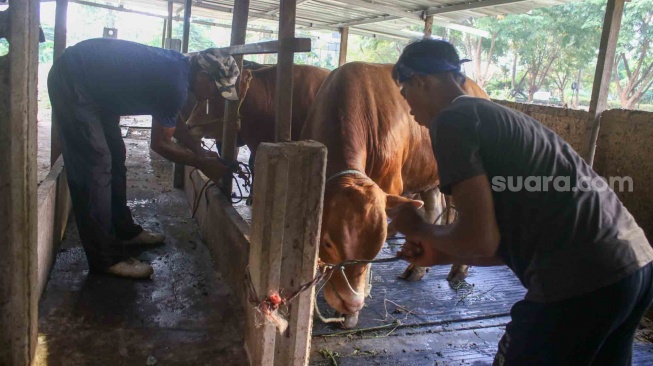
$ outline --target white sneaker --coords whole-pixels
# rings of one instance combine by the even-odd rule
[[[165,236],[163,234],[143,231],[139,235],[129,240],[121,241],[122,244],[127,245],[137,245],[148,244],[148,245],[161,243],[165,240]]]
[[[108,273],[121,277],[140,279],[145,278],[149,278],[153,273],[153,268],[149,264],[141,262],[134,258],[130,258],[126,260],[113,265],[107,269]]]

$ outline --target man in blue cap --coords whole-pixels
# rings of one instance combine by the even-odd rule
[[[219,180],[228,169],[218,158],[217,154],[204,150],[199,143],[191,138],[185,124],[177,115],[191,91],[199,101],[215,97],[219,92],[225,99],[238,100],[235,84],[239,71],[233,58],[215,49],[206,50],[189,57],[177,52],[117,39],[100,38],[87,40],[68,48],[54,63],[48,77],[48,86],[55,124],[60,132],[62,150],[75,217],[82,242],[91,270],[131,278],[148,278],[153,272],[152,267],[129,256],[125,247],[133,245],[147,245],[160,243],[165,239],[162,234],[144,231],[133,219],[126,199],[126,150],[119,125],[120,115],[152,115],[151,148],[166,159],[198,168],[214,181]]]
[[[416,266],[429,266],[455,263],[481,266],[508,265],[527,290],[524,300],[517,302],[511,310],[511,320],[499,345],[494,365],[630,365],[634,335],[641,318],[653,300],[653,251],[643,231],[615,194],[596,173],[562,138],[531,117],[487,100],[466,96],[461,87],[465,80],[460,67],[461,62],[455,48],[447,42],[436,40],[422,40],[407,46],[395,65],[393,74],[418,123],[429,128],[439,172],[441,192],[452,195],[458,217],[452,225],[432,225],[424,221],[412,204],[400,206],[388,212],[397,230],[407,235],[401,255]],[[506,179],[530,179],[545,183],[539,187],[525,184],[522,188],[506,187]]]

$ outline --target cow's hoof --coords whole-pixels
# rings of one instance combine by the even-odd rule
[[[358,322],[358,318],[359,312],[357,312],[353,314],[341,314],[337,312],[336,313],[336,317],[344,317],[345,321],[340,324],[341,328],[346,329],[352,329],[356,327]]]
[[[410,264],[406,269],[399,277],[400,278],[412,282],[421,280],[428,271],[429,269],[426,267],[421,267]]]
[[[466,265],[452,265],[451,269],[448,275],[447,276],[447,281],[454,283],[463,281],[468,275],[468,271],[469,267]]]

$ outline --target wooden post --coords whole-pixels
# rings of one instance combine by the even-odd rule
[[[167,22],[168,26],[167,31],[167,39],[172,39],[172,35],[173,17],[173,2],[174,1],[170,0],[168,2],[168,15]]]
[[[39,1],[35,0],[11,1],[7,10],[0,12],[0,38],[6,38],[10,46],[9,54],[0,58],[0,171],[0,253],[0,340],[0,365],[19,366],[32,364],[37,342],[38,293],[37,288],[37,188],[36,177],[37,79],[39,32]]]
[[[183,37],[182,53],[187,53],[189,48],[189,41],[190,23],[192,0],[186,0],[184,10]]]
[[[221,153],[224,158],[229,161],[235,161],[238,155],[237,140],[237,134],[239,129],[238,122],[238,101],[225,101],[225,108],[222,138],[222,144]],[[231,46],[245,44],[249,10],[249,0],[240,0],[235,2],[232,20]],[[227,173],[223,179],[221,189],[229,198],[231,196],[233,183],[231,173]],[[236,61],[238,67],[242,73],[243,59],[242,54],[233,56]],[[240,86],[240,77],[236,85]],[[237,88],[239,97],[241,91]]]
[[[67,21],[67,16],[68,0],[56,0],[54,37],[53,54],[53,59],[56,60],[64,51],[66,47]],[[60,141],[58,130],[54,121],[54,114],[51,117],[51,152],[50,156],[51,166],[53,165],[61,154]]]
[[[190,19],[192,3],[192,0],[186,0],[184,11],[183,37],[182,44],[182,53],[187,53],[189,46]],[[185,165],[178,163],[174,163],[173,170],[173,188],[183,188],[184,183],[184,179]],[[169,1],[169,20],[170,18],[171,5]],[[170,41],[169,45],[172,46],[172,42]]]
[[[599,50],[598,58],[589,110],[592,126],[591,134],[585,159],[590,166],[593,165],[594,156],[596,151],[598,137],[600,126],[600,116],[606,107],[609,88],[612,78],[612,74],[617,44],[623,13],[625,0],[608,0],[606,7],[603,29]]]
[[[339,66],[345,65],[346,61],[347,51],[348,41],[349,27],[344,27],[339,29],[340,33],[340,37],[339,58]]]
[[[293,85],[293,72],[294,52],[287,47],[289,40],[293,39],[295,34],[295,26],[296,4],[296,0],[280,0],[279,39],[281,46],[278,54],[277,73],[275,111],[275,141],[280,142],[286,142],[291,141],[291,132]]]
[[[162,39],[161,48],[165,48],[166,31],[167,29],[167,19],[163,19],[163,26]]]
[[[287,295],[294,291],[301,285],[313,279],[316,272],[326,167],[326,146],[313,140],[287,143],[262,143],[257,149],[255,189],[257,193],[254,197],[249,264],[250,274],[259,299],[283,289]],[[288,305],[287,312],[288,327],[283,334],[279,334],[275,326],[265,319],[259,320],[264,324],[258,329],[248,328],[247,347],[252,365],[307,365],[309,356],[315,289],[311,288]]]
[[[425,18],[424,35],[424,39],[427,39],[431,38],[432,34],[433,22],[433,15],[430,15]]]

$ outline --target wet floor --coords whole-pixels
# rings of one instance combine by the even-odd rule
[[[232,295],[215,270],[211,256],[201,240],[198,228],[192,218],[185,194],[180,190],[172,189],[172,164],[148,150],[149,130],[130,129],[126,141],[128,153],[127,165],[129,177],[128,188],[129,204],[137,221],[148,230],[163,232],[167,237],[164,245],[141,253],[139,258],[150,262],[155,271],[151,280],[136,281],[89,273],[74,221],[71,221],[39,307],[39,340],[36,365],[231,365],[245,365],[247,360],[243,348],[243,318],[233,300]]]
[[[39,310],[39,342],[36,365],[221,365],[246,365],[246,358],[243,348],[243,318],[228,289],[215,270],[210,254],[202,242],[183,191],[171,189],[172,165],[147,149],[148,130],[139,128],[125,129],[128,152],[129,201],[136,219],[147,229],[163,232],[168,236],[164,245],[142,253],[139,257],[151,263],[156,271],[151,281],[135,281],[89,274],[73,219],[68,229]],[[465,286],[451,287],[444,279],[448,270],[446,266],[434,267],[421,282],[411,283],[396,279],[403,269],[403,262],[373,268],[372,294],[360,316],[358,328],[350,332],[314,321],[310,365],[490,365],[506,323],[511,304],[523,296],[523,289],[507,268],[472,268]],[[634,348],[634,365],[653,364],[653,344],[638,340]],[[389,240],[380,256],[392,256],[402,240]],[[240,201],[238,211],[247,218],[251,217],[251,208]],[[320,294],[317,302],[325,315],[330,311]],[[247,161],[246,150],[239,160]]]

